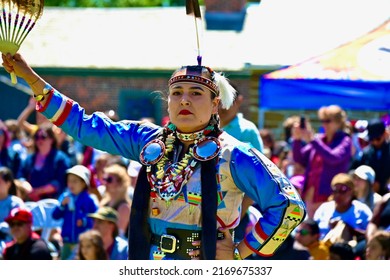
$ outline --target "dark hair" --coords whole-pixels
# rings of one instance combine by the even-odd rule
[[[354,260],[355,258],[355,256],[352,248],[348,243],[342,242],[338,242],[333,244],[329,247],[329,252],[335,254],[339,256],[341,260]]]
[[[34,134],[34,140],[36,136],[37,135],[41,133],[46,134],[51,140],[52,138],[52,149],[57,148],[57,139],[54,133],[53,128],[53,124],[49,123],[45,123],[41,125],[40,125],[38,129]],[[34,147],[35,151],[37,151],[37,147],[36,143],[34,143]]]
[[[2,146],[0,148],[1,151],[5,151],[7,147],[9,147],[11,139],[10,138],[10,137],[7,127],[3,127],[5,128],[1,128],[0,130],[4,136],[4,140]]]
[[[7,167],[0,167],[0,177],[6,182],[11,182],[11,185],[8,191],[8,194],[11,195],[16,195],[17,191],[17,188],[14,179],[14,175],[12,171],[12,170]]]
[[[314,220],[310,218],[309,218],[302,223],[306,225],[310,228],[310,230],[312,235],[315,234],[319,234],[320,230],[317,222]]]
[[[385,230],[377,230],[373,235],[371,240],[376,240],[380,245],[385,253],[384,258],[389,261],[390,257],[390,232]]]
[[[103,240],[101,235],[99,231],[93,229],[80,233],[79,238],[78,255],[78,259],[83,260],[85,260],[85,256],[82,254],[81,249],[81,245],[82,241],[88,240],[91,241],[95,248],[96,254],[96,260],[107,260],[107,254],[104,248]]]

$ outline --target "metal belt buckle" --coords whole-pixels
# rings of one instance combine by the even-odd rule
[[[160,244],[160,248],[162,252],[171,253],[175,252],[176,250],[176,246],[177,240],[175,236],[166,234],[162,234],[164,235],[161,235]]]

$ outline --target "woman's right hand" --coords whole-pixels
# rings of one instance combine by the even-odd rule
[[[66,206],[69,202],[70,198],[68,196],[64,198],[61,203],[62,206]]]

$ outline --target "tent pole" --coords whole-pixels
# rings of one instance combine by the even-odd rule
[[[258,120],[258,127],[259,129],[263,129],[264,127],[264,122],[265,110],[263,109],[259,109]]]

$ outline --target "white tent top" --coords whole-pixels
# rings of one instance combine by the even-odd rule
[[[52,8],[46,7],[42,17],[22,45],[20,51],[33,67],[55,67],[117,69],[174,69],[181,65],[196,64],[196,45],[194,19],[185,14],[185,7],[104,9],[86,8]],[[260,5],[249,5],[243,32],[205,30],[205,21],[201,27],[201,52],[204,64],[220,70],[242,70],[250,67],[261,68],[291,65],[327,51],[364,34],[377,26],[388,18],[390,9],[390,0],[263,0]]]

